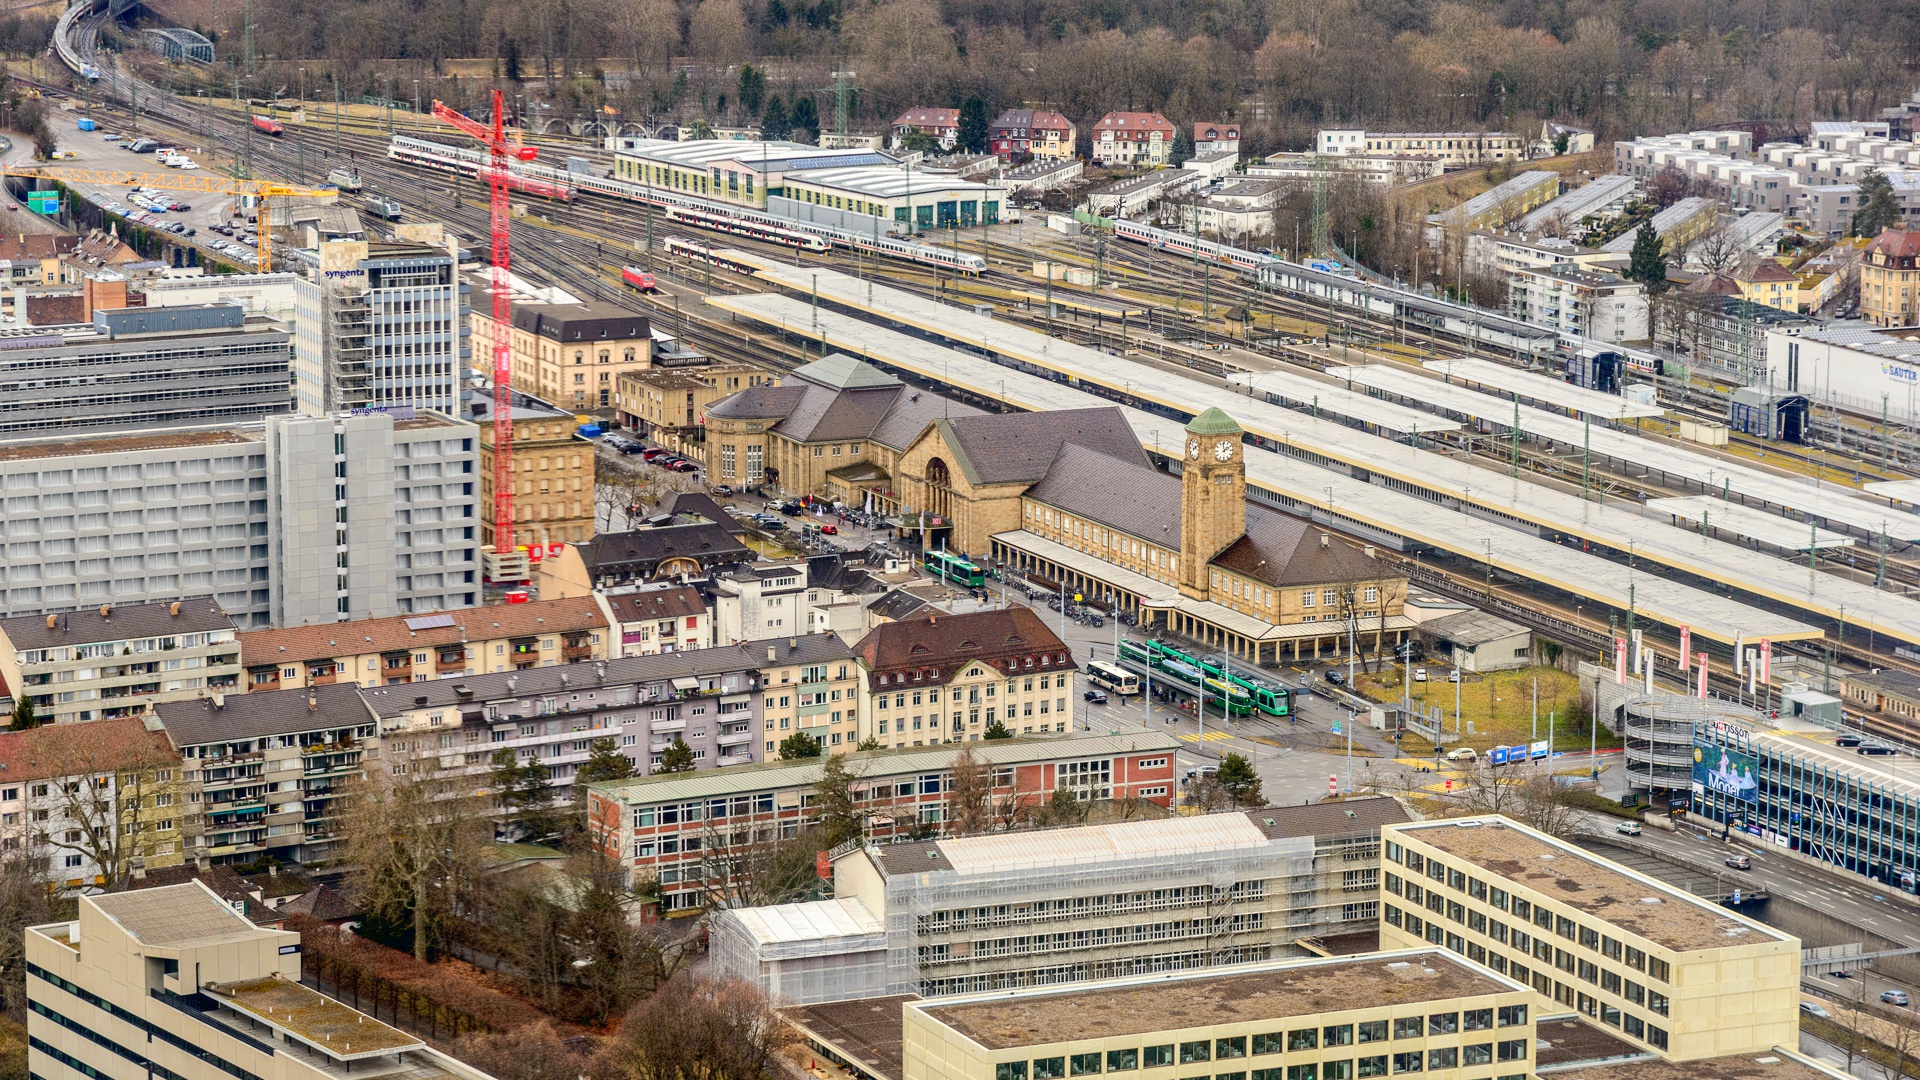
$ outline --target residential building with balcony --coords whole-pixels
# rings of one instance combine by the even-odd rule
[[[610,651],[611,655],[629,657],[705,649],[714,644],[711,610],[698,590],[693,587],[667,583],[658,584],[629,587],[598,594],[611,614],[617,643]]]
[[[256,925],[199,880],[183,884],[79,898],[76,919],[25,930],[28,1066],[35,1077],[107,1080],[343,1080],[350,1077],[405,1077],[409,1080],[491,1080],[487,1075],[439,1052],[411,1033],[401,1031],[301,983],[301,935]]]
[[[168,703],[156,710],[158,720],[182,758],[188,804],[200,816],[191,854],[219,863],[247,863],[265,855],[306,864],[327,861],[340,839],[342,799],[351,780],[360,776],[368,758],[378,758],[379,727],[375,716],[355,685],[337,684]]]
[[[890,126],[891,133],[890,146],[895,149],[901,148],[909,132],[916,130],[933,137],[943,150],[951,151],[957,142],[960,110],[951,108],[932,108],[915,106],[909,109],[894,119]]]
[[[1610,272],[1578,269],[1568,264],[1512,271],[1509,275],[1509,309],[1512,316],[1530,324],[1554,328],[1566,334],[1614,343],[1646,340],[1649,334],[1649,299],[1644,285]]]
[[[577,436],[578,424],[573,414],[536,398],[513,393],[509,411],[512,457],[514,545],[519,546],[582,543],[594,536],[596,490],[594,444]],[[481,503],[491,509],[495,505],[496,449],[493,421],[494,399],[490,392],[474,388],[465,393],[466,416],[479,427],[479,488]],[[493,513],[480,514],[480,541],[490,547],[495,545]]]
[[[1028,607],[1017,606],[958,615],[939,615],[881,623],[856,644],[864,701],[858,742],[870,736],[884,746],[900,747],[978,741],[998,723],[1019,736],[1067,733],[1078,696],[1072,682],[1077,667],[1066,644]]]
[[[1177,130],[1171,121],[1157,112],[1137,112],[1118,111],[1105,114],[1091,129],[1091,156],[1096,164],[1107,167],[1131,167],[1160,168],[1170,164]]]
[[[1920,322],[1920,229],[1912,230],[1902,227],[1882,231],[1869,245],[1859,267],[1861,318],[1882,327],[1905,327]]]
[[[1356,129],[1324,129],[1318,132],[1318,152],[1323,155],[1375,154],[1412,156],[1438,160],[1448,169],[1524,159],[1527,153],[1527,140],[1522,136],[1507,132],[1373,132]]]
[[[809,758],[707,772],[653,776],[588,785],[589,834],[596,847],[625,867],[629,883],[638,888],[656,881],[665,911],[694,909],[728,897],[728,886],[710,860],[735,857],[738,850],[791,837],[818,819],[816,783],[821,778],[822,758]],[[1149,731],[1118,735],[1081,735],[1064,738],[995,740],[968,747],[993,777],[992,800],[1047,800],[1059,784],[1095,800],[1142,799],[1170,808],[1175,779],[1174,754],[1182,744],[1169,733]],[[872,839],[881,841],[944,828],[957,746],[855,752],[849,755],[853,795]]]
[[[707,584],[713,595],[715,644],[731,644],[746,640],[808,634],[811,624],[808,599],[808,568],[804,560],[743,565],[712,574]]]
[[[1631,1046],[1675,1062],[1768,1052],[1798,1045],[1800,940],[1716,904],[1499,815],[1390,825],[1382,828],[1381,949],[1440,945],[1533,991],[1536,1009],[1576,1011]]]
[[[679,738],[693,750],[696,769],[749,764],[760,759],[754,748],[760,727],[758,691],[767,685],[766,652],[774,643],[753,642],[734,646],[630,657],[364,691],[364,699],[378,716],[384,738],[436,737],[443,756],[464,754],[464,762],[442,761],[444,767],[484,772],[493,754],[505,748],[546,768],[551,785],[568,789],[596,739],[611,738],[642,775],[659,767],[664,750]]]
[[[618,656],[606,611],[592,596],[473,608],[425,615],[406,615],[245,632],[237,636],[247,692],[347,683],[371,687],[545,667]]]
[[[808,733],[828,754],[850,752],[859,742],[859,722],[862,712],[860,671],[852,648],[835,633],[812,633],[745,643],[740,646],[761,660],[762,719],[763,760],[774,760],[780,743],[794,733]]]
[[[22,854],[39,861],[49,886],[66,890],[94,889],[125,878],[131,873],[181,865],[197,809],[189,803],[181,776],[181,760],[152,716],[143,716],[69,724],[48,724],[23,731],[0,731],[0,852],[10,859]]]
[[[205,597],[163,604],[109,605],[58,614],[0,618],[0,678],[20,698],[30,702],[43,723],[72,723],[141,715],[157,703],[190,700],[217,692],[239,692],[240,652],[233,622],[213,600]]]

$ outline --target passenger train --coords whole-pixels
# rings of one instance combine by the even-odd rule
[[[699,240],[677,236],[667,236],[661,244],[670,257],[698,263],[709,263],[718,268],[749,275],[756,273],[759,267],[732,257],[724,249],[718,250]]]
[[[959,253],[935,246],[883,236],[877,237],[790,219],[744,207],[691,196],[676,191],[528,162],[511,166],[514,188],[569,201],[579,193],[589,193],[636,203],[647,203],[700,216],[680,219],[683,223],[744,236],[757,236],[751,229],[779,230],[786,234],[811,236],[820,242],[817,248],[770,233],[764,238],[803,250],[823,251],[836,246],[977,276],[987,268],[981,255]],[[398,135],[390,141],[389,159],[471,174],[486,166],[485,156],[480,150]]]

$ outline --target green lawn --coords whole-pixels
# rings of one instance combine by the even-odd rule
[[[1464,733],[1458,744],[1484,750],[1496,745],[1512,745],[1549,737],[1550,720],[1556,750],[1587,747],[1590,740],[1587,711],[1581,703],[1576,676],[1549,666],[1495,673],[1458,684],[1459,729]],[[1412,700],[1419,707],[1441,707],[1446,732],[1455,731],[1456,685],[1445,680],[1447,668],[1427,664],[1430,681],[1412,683]],[[1397,663],[1378,674],[1357,676],[1358,690],[1373,701],[1392,703],[1401,699],[1405,676]],[[1426,739],[1410,733],[1402,741],[1403,750],[1414,756],[1433,749]],[[1598,733],[1597,746],[1604,748],[1619,746],[1619,740],[1603,728]],[[1533,687],[1538,679],[1538,722],[1535,726]]]

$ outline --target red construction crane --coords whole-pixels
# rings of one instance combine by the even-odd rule
[[[511,402],[512,387],[509,226],[510,220],[508,160],[529,161],[536,158],[537,149],[507,142],[502,92],[496,89],[492,96],[491,127],[475,121],[435,100],[432,114],[479,142],[489,151],[490,163],[484,174],[490,189],[492,263],[491,267],[492,317],[494,324],[493,376],[494,512],[493,543],[497,565],[515,565],[512,445]]]

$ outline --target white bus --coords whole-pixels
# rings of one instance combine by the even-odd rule
[[[1088,681],[1094,685],[1123,696],[1140,693],[1140,682],[1138,676],[1132,672],[1113,664],[1096,660],[1088,663],[1086,668]]]

